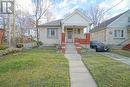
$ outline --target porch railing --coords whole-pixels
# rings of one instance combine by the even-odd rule
[[[74,41],[74,43],[85,44],[89,44],[89,41],[86,39],[75,38]]]

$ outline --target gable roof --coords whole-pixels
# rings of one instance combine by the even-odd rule
[[[61,24],[64,23],[64,22],[75,14],[77,13],[78,14],[84,19],[90,23],[90,22],[86,15],[81,12],[77,9],[69,15],[63,19],[56,20],[49,22],[46,23],[41,25],[38,25],[38,27],[61,27]]]
[[[56,20],[49,22],[46,23],[38,26],[39,27],[60,27],[61,25],[61,23],[62,19],[58,19],[60,20]]]
[[[84,19],[90,23],[90,21],[88,17],[82,12],[79,10],[77,9],[75,10],[69,15],[65,17],[62,21],[63,24],[67,19],[71,18],[74,14],[78,14]]]
[[[128,10],[118,15],[107,20],[101,23],[97,26],[93,28],[90,32],[94,32],[102,30],[106,28],[106,27],[117,19],[124,14],[130,10]]]

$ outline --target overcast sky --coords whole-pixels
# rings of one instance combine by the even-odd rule
[[[74,10],[79,8],[84,10],[88,9],[91,4],[97,3],[101,8],[105,8],[108,9],[116,4],[122,0],[55,0],[51,1],[53,0],[48,0],[48,3],[50,3],[54,5],[50,7],[50,9],[53,13],[53,14],[55,17],[55,19],[59,19],[64,17],[67,14],[73,11]],[[107,12],[107,13],[105,17],[108,18],[116,15],[129,9],[130,9],[130,0],[123,0],[123,1],[111,10]],[[31,14],[34,12],[32,12],[33,10],[33,4],[32,0],[15,0],[18,2],[16,3],[22,6],[20,7],[23,11],[28,12]]]

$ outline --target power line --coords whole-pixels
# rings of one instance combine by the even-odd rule
[[[104,14],[118,5],[125,0],[122,0],[110,8],[106,10],[103,14]]]

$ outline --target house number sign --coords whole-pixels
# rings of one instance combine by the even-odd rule
[[[2,0],[4,1],[0,1],[0,14],[13,14],[14,10],[14,1]]]

